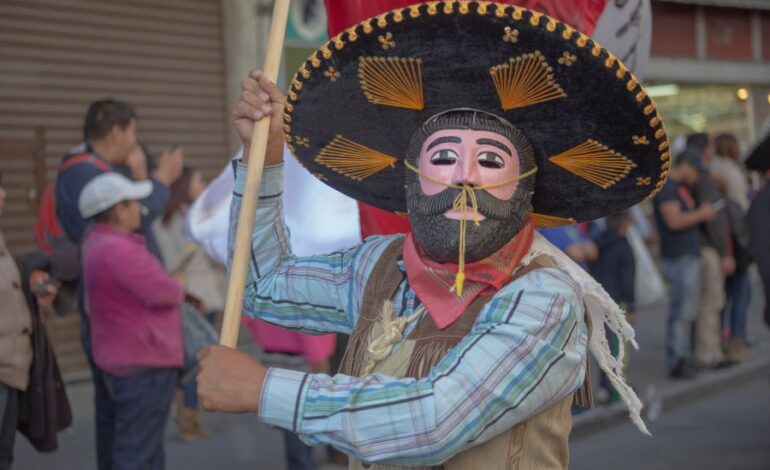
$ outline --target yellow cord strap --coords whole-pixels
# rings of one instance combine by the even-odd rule
[[[537,166],[524,173],[507,180],[497,183],[473,187],[466,184],[457,185],[442,181],[434,177],[425,174],[406,160],[403,162],[407,168],[422,177],[434,183],[448,188],[461,189],[461,191],[453,201],[453,208],[461,213],[461,217],[459,221],[459,244],[458,271],[455,277],[454,292],[458,297],[462,297],[465,274],[464,275],[465,261],[467,220],[466,213],[469,200],[473,211],[474,224],[480,224],[477,199],[475,191],[480,190],[486,190],[500,188],[519,181],[533,175],[537,172]]]

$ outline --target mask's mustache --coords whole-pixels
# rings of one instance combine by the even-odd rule
[[[431,195],[424,194],[419,188],[415,188],[419,193],[419,197],[416,198],[414,206],[411,210],[414,210],[417,214],[425,216],[433,216],[442,215],[454,207],[455,199],[464,191],[460,188],[452,188],[450,187],[437,194]],[[508,201],[501,200],[493,196],[484,190],[474,190],[477,206],[479,213],[490,219],[499,220],[505,220],[511,217],[515,205]],[[467,200],[467,210],[472,218],[473,210],[470,200]]]

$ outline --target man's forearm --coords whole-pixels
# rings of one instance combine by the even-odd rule
[[[280,205],[283,182],[283,165],[265,167],[263,172],[251,243],[250,269],[248,275],[254,281],[274,269],[280,262],[284,258],[291,254],[286,228],[281,222],[282,216]],[[233,190],[233,197],[231,205],[230,226],[228,241],[229,252],[228,266],[231,265],[234,253],[237,228],[239,221],[247,170],[246,164],[236,162],[235,171],[236,179]]]
[[[666,224],[671,231],[681,231],[690,229],[702,223],[703,219],[699,212],[697,210],[688,212],[680,211],[678,215],[674,217],[664,217]]]

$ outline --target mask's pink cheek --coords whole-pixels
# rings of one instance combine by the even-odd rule
[[[421,176],[419,179],[421,188],[423,193],[427,195],[434,195],[446,189],[446,186],[441,185],[433,182]]]
[[[446,189],[446,184],[450,183],[453,173],[456,170],[455,165],[438,165],[431,163],[429,157],[423,153],[420,160],[420,172],[419,181],[423,193],[427,195],[434,195]],[[430,180],[432,179],[441,182],[445,182],[445,184],[440,184]]]
[[[516,182],[511,184],[500,188],[488,189],[488,193],[497,198],[503,200],[509,200],[513,195],[518,185]]]

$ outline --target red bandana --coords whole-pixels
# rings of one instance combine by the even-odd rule
[[[454,284],[458,265],[451,263],[437,263],[427,258],[415,241],[412,233],[407,234],[403,249],[403,255],[408,281],[420,300],[424,304],[434,323],[440,329],[444,329],[456,321],[476,298],[482,295],[492,295],[510,281],[513,272],[521,259],[530,249],[534,235],[534,226],[529,219],[518,234],[503,247],[485,259],[465,265],[466,279],[462,297],[457,297],[450,289]]]

